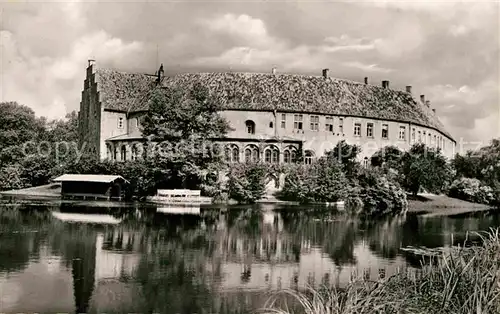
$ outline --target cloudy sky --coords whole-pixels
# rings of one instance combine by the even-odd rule
[[[320,75],[322,68],[329,68],[332,76],[360,81],[367,75],[371,83],[379,85],[381,80],[389,80],[391,88],[402,89],[411,84],[416,95],[425,94],[445,125],[458,141],[487,143],[491,138],[500,136],[499,65],[499,5],[497,1],[460,2],[423,0],[402,1],[294,1],[274,0],[264,1],[171,1],[167,3],[128,1],[82,3],[78,1],[30,2],[16,0],[0,1],[0,42],[1,46],[0,79],[0,101],[19,101],[33,108],[37,114],[56,118],[78,108],[88,58],[95,58],[99,66],[128,71],[155,73],[158,62],[163,62],[168,74],[190,71],[234,71],[269,72],[273,66],[282,72]]]

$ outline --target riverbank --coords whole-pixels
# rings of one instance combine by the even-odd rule
[[[61,197],[61,185],[57,183],[50,184],[39,186],[21,189],[15,190],[1,191],[0,194],[2,196],[19,196],[31,198],[44,198],[57,199]]]
[[[410,195],[408,198],[408,212],[410,213],[421,214],[426,216],[447,215],[455,215],[469,212],[488,211],[492,209],[490,206],[482,204],[473,203],[454,198],[449,197],[445,195],[425,194],[420,194],[415,197]]]
[[[262,313],[278,313],[285,314],[298,312],[308,314],[336,313],[340,314],[397,313],[434,313],[453,314],[488,313],[500,313],[500,267],[497,262],[500,257],[500,236],[498,228],[485,237],[482,246],[467,248],[455,248],[437,258],[434,263],[423,267],[417,276],[409,276],[405,273],[398,273],[388,278],[375,282],[360,280],[352,282],[345,289],[340,289],[327,287],[305,291],[287,290],[279,291],[269,302],[267,306],[268,310]],[[292,296],[292,303],[282,304],[282,299],[288,299]]]

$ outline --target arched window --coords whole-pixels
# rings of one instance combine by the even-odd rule
[[[292,163],[296,161],[296,148],[292,146],[287,146],[289,147],[285,148],[283,155],[284,155],[284,163]]]
[[[106,144],[106,149],[107,155],[106,155],[108,160],[111,160],[112,158],[112,148],[110,144]]]
[[[117,160],[118,151],[118,147],[116,145],[113,150],[113,160]]]
[[[137,160],[139,156],[139,153],[138,148],[136,144],[135,143],[132,147],[132,160]]]
[[[258,162],[259,160],[259,150],[257,146],[255,145],[248,145],[245,149],[245,162]]]
[[[122,161],[126,161],[127,160],[126,157],[126,146],[124,145],[122,146],[121,147],[121,159]]]
[[[235,163],[239,162],[239,156],[240,154],[238,146],[233,144],[234,145],[227,145],[225,148],[225,153],[226,161],[230,163]]]
[[[248,120],[245,122],[247,133],[250,134],[255,134],[255,124],[252,120]]]
[[[369,165],[369,161],[368,157],[365,157],[363,160],[363,165],[366,169]]]
[[[312,161],[314,157],[314,153],[312,151],[306,150],[304,156],[304,160],[305,164],[312,164]]]
[[[268,163],[279,163],[279,149],[275,146],[270,146],[266,148],[264,153],[265,157],[265,162]]]
[[[284,153],[284,163],[291,163],[291,154],[289,150],[285,150]]]

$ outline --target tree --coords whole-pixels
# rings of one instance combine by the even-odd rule
[[[371,165],[377,167],[385,166],[390,169],[399,169],[400,160],[403,155],[403,151],[397,147],[392,145],[388,146],[382,148],[373,154],[371,158]]]
[[[232,167],[229,174],[228,187],[229,197],[241,203],[254,203],[258,200],[261,199],[265,192],[266,186],[265,181],[268,170],[265,164],[258,163],[253,164],[239,164]]]
[[[0,165],[4,165],[17,162],[21,158],[23,157],[22,148],[23,150],[23,144],[29,141],[38,141],[44,133],[45,129],[45,119],[39,118],[36,117],[34,111],[28,107],[14,102],[4,102],[0,104]]]
[[[412,145],[411,149],[404,154],[401,160],[401,166],[402,184],[405,189],[415,195],[423,188],[431,192],[441,192],[451,180],[451,169],[446,160],[439,150],[427,147],[423,144],[419,144]]]
[[[158,169],[157,174],[166,185],[165,188],[176,188],[180,187],[189,188],[199,187],[207,172],[222,166],[222,160],[220,154],[214,153],[213,140],[223,138],[229,129],[227,121],[218,114],[219,107],[210,96],[207,89],[199,84],[195,84],[190,90],[186,91],[171,88],[155,90],[152,95],[148,113],[144,120],[143,134],[150,140],[148,147],[148,156],[152,156]]]
[[[334,149],[325,153],[328,160],[337,160],[342,166],[347,176],[351,178],[355,176],[359,169],[359,164],[357,161],[357,157],[361,152],[360,146],[347,144],[345,140],[341,140],[343,141],[338,142]]]

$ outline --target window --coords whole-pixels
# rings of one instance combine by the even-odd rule
[[[418,141],[421,142],[422,140],[421,131],[418,131]]]
[[[272,120],[269,124],[269,127],[272,128],[273,128],[273,124]]]
[[[115,147],[113,151],[113,160],[117,160],[118,151],[118,147]]]
[[[250,145],[245,148],[245,162],[258,162],[259,160],[259,150],[257,146],[253,145]]]
[[[432,134],[428,133],[428,144],[426,144],[430,146],[431,144],[431,135]]]
[[[226,161],[229,163],[238,163],[239,161],[239,149],[237,145],[227,145],[225,149],[225,153]]]
[[[310,129],[314,131],[319,131],[319,116],[310,116]]]
[[[343,133],[343,120],[344,122],[343,118],[339,118],[339,134],[342,135],[343,135],[344,131]]]
[[[373,137],[373,123],[367,123],[367,137]]]
[[[285,150],[284,153],[284,163],[290,163],[291,161],[291,155],[289,150]]]
[[[388,132],[389,134],[388,124],[382,124],[382,132],[381,134],[383,139],[388,139]]]
[[[412,131],[412,141],[414,142],[416,138],[415,128],[413,128]]]
[[[288,147],[290,148],[285,149],[284,154],[284,162],[287,163],[294,163],[296,160],[296,152],[294,148],[292,147]]]
[[[405,141],[406,139],[406,127],[404,126],[400,126],[399,131],[399,140],[401,140]]]
[[[139,125],[139,121],[138,118],[134,118],[133,120],[133,124],[136,129]]]
[[[363,160],[363,167],[367,168],[369,165],[369,161],[368,157],[365,157]]]
[[[302,130],[303,128],[303,115],[299,114],[295,114],[297,115],[294,115],[294,129],[298,130]]]
[[[354,128],[354,136],[361,136],[361,123],[355,123]]]
[[[255,134],[255,123],[253,121],[249,120],[248,119],[245,123],[247,132],[249,134]]]
[[[121,159],[122,161],[126,161],[127,160],[126,157],[126,147],[124,144],[121,148]]]
[[[275,164],[279,163],[279,150],[274,146],[270,147],[268,147],[265,151],[264,156],[265,154],[265,162],[268,163],[275,163]]]
[[[422,141],[425,145],[426,143],[426,133],[427,132],[423,131],[423,136]]]
[[[329,132],[333,132],[333,117],[326,117],[325,127],[325,131]]]
[[[437,137],[438,136],[434,135],[434,143],[435,147],[438,147]]]
[[[137,145],[134,144],[132,147],[132,157],[131,155],[132,160],[137,160],[139,156]]]
[[[112,157],[112,148],[110,144],[106,144],[107,159],[109,159],[109,161]]]
[[[281,128],[286,128],[286,114],[282,114],[281,117]]]
[[[123,128],[123,117],[118,117],[118,128],[121,129]]]
[[[310,151],[306,151],[304,155],[304,160],[305,164],[312,164],[313,156],[314,156],[312,152]]]

